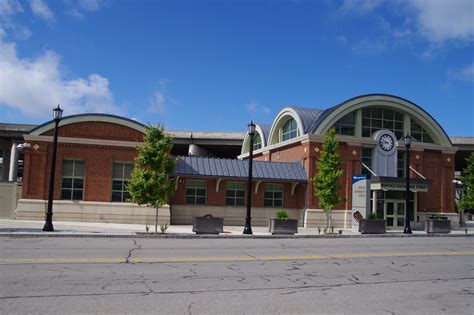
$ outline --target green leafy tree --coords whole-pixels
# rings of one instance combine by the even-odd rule
[[[170,179],[170,175],[174,170],[176,162],[171,155],[171,150],[173,145],[171,137],[165,135],[163,128],[159,123],[156,127],[149,125],[144,140],[144,145],[138,148],[138,155],[135,159],[134,169],[131,175],[131,179],[128,184],[128,190],[134,202],[140,205],[147,205],[156,209],[155,233],[157,233],[158,225],[158,209],[169,201],[173,193],[174,183]]]
[[[324,136],[321,153],[317,163],[318,172],[313,179],[314,194],[319,198],[320,205],[326,214],[328,228],[331,228],[331,211],[343,200],[339,193],[341,186],[338,182],[338,180],[343,174],[341,158],[337,151],[339,144],[338,140],[335,137],[335,131],[332,127]]]
[[[458,205],[460,210],[464,211],[469,209],[474,209],[474,153],[471,153],[467,159],[466,157],[467,166],[464,170],[463,175],[460,179],[463,184],[464,188],[464,194]]]

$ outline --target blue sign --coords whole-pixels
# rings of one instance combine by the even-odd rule
[[[353,175],[352,178],[352,184],[359,182],[359,181],[368,179],[370,177],[366,174],[361,174],[359,175]]]

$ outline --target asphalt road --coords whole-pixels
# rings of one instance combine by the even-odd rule
[[[85,313],[116,314],[126,313],[157,314],[346,314],[474,314],[474,237],[437,237],[431,238],[310,239],[137,239],[67,238],[0,238],[0,314],[46,313],[67,314]]]

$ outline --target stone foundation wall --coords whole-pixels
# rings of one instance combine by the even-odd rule
[[[322,228],[327,227],[327,217],[325,212],[321,209],[306,209],[304,219],[304,227],[309,228],[315,228],[320,227]],[[351,210],[333,210],[331,216],[332,219],[331,224],[335,229],[351,229]]]
[[[55,200],[53,203],[53,221],[91,222],[102,223],[113,223],[134,224],[155,225],[156,209],[131,203],[89,202],[91,201],[75,201]],[[15,212],[15,219],[22,220],[44,220],[47,207],[47,201],[43,200],[27,199],[20,199]],[[170,210],[167,204],[159,209],[158,218],[159,216],[159,224],[170,224]]]
[[[0,218],[7,219],[12,219],[14,216],[14,209],[16,208],[17,202],[21,195],[21,191],[22,187],[15,182],[0,182]]]
[[[171,223],[175,225],[191,225],[193,216],[202,216],[208,214],[210,214],[216,217],[224,217],[224,225],[233,226],[245,226],[246,207],[207,206],[187,205],[171,205]],[[277,212],[281,209],[275,208],[270,208],[252,207],[251,218],[252,216],[251,226],[269,226],[269,218],[275,218]],[[289,212],[289,217],[293,219],[298,219],[298,225],[303,227],[303,210],[299,209],[285,209]]]

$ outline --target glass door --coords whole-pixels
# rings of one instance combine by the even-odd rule
[[[385,217],[386,221],[387,229],[400,229],[404,227],[405,215],[405,201],[401,200],[385,200]]]

